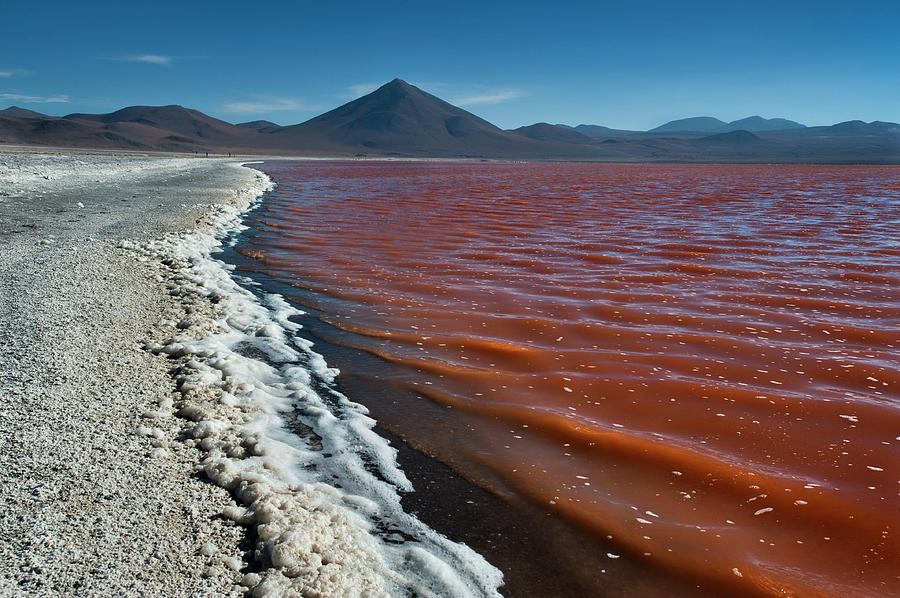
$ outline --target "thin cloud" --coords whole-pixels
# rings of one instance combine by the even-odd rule
[[[341,100],[354,100],[370,93],[374,91],[383,85],[383,83],[360,83],[362,84],[351,85],[347,87],[347,92],[338,94],[334,97]]]
[[[488,92],[460,97],[454,99],[453,103],[462,106],[471,105],[496,104],[511,101],[525,96],[524,92],[517,90],[498,90],[500,91]]]
[[[352,93],[354,98],[360,97],[364,95],[368,94],[374,91],[381,86],[381,84],[363,83],[361,84],[353,85],[349,87],[350,92]]]
[[[157,55],[153,54],[140,54],[138,55],[125,56],[120,60],[131,62],[138,62],[163,66],[172,66],[174,58],[170,56]]]
[[[223,107],[224,111],[232,113],[264,113],[284,111],[307,111],[318,110],[318,107],[308,105],[299,100],[287,98],[261,98],[251,101],[226,103]]]
[[[25,103],[67,103],[70,101],[68,95],[61,95],[48,97],[36,96],[31,96],[19,94],[0,93],[0,99]]]
[[[9,78],[19,76],[27,75],[29,73],[25,69],[13,68],[4,68],[0,70],[0,77]]]

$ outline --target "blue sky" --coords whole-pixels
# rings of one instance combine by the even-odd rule
[[[507,129],[540,121],[646,129],[676,118],[705,115],[731,120],[755,114],[795,119],[814,126],[852,119],[900,121],[900,1],[736,1],[500,2],[258,2],[53,2],[6,0],[0,22],[0,108],[13,104],[56,115],[78,112],[106,112],[134,104],[182,104],[234,123],[261,118],[287,125],[304,121],[398,76]]]

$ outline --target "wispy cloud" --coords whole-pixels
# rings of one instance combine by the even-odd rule
[[[22,94],[0,93],[0,99],[4,100],[13,101],[24,103],[67,103],[70,101],[68,95],[60,95],[48,97],[23,95]]]
[[[0,68],[0,77],[7,78],[26,75],[30,73],[27,70],[18,68]]]
[[[225,103],[223,107],[223,111],[234,113],[252,113],[257,114],[284,111],[309,111],[318,110],[319,107],[308,105],[299,100],[288,98],[259,97],[249,101]]]
[[[457,105],[465,106],[487,104],[496,104],[511,101],[525,96],[526,94],[520,90],[510,89],[491,91],[454,98],[452,102]]]
[[[171,67],[175,57],[152,54],[139,54],[137,55],[131,55],[122,57],[120,60],[131,62],[138,62],[163,66]]]
[[[338,94],[334,97],[341,100],[354,100],[370,93],[380,87],[385,83],[359,83],[361,84],[351,85],[346,88],[346,92]]]
[[[368,94],[374,91],[383,84],[371,83],[360,83],[362,84],[351,85],[349,88],[350,92],[353,96],[355,98]]]

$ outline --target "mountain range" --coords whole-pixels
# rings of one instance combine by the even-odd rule
[[[590,124],[570,125],[538,123],[513,130],[502,129],[485,120],[397,78],[368,94],[300,124],[285,126],[263,120],[232,124],[181,106],[132,106],[107,114],[71,114],[59,118],[16,107],[0,110],[0,144],[152,151],[353,157],[409,157],[615,161],[900,163],[900,125],[889,122],[850,121],[826,127],[807,127],[792,120],[754,116],[728,123],[711,117],[696,117],[672,121],[648,131],[627,131]]]

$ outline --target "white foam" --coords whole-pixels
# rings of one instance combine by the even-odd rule
[[[219,233],[183,233],[138,246],[123,241],[123,246],[159,261],[170,292],[188,308],[177,335],[148,347],[178,360],[179,414],[193,421],[190,433],[205,455],[199,467],[212,481],[231,491],[241,506],[228,508],[222,515],[254,528],[258,537],[256,556],[264,568],[260,574],[243,576],[255,596],[306,595],[345,595],[498,596],[503,574],[465,545],[449,541],[401,508],[399,492],[413,489],[396,463],[395,450],[373,430],[374,423],[365,408],[332,389],[336,372],[312,349],[312,343],[295,335],[301,327],[293,318],[302,314],[281,297],[242,287],[232,277],[228,266],[214,257],[224,239],[242,229],[238,209],[217,205],[211,218]],[[271,183],[259,173],[250,192],[261,194]]]

